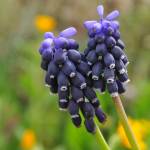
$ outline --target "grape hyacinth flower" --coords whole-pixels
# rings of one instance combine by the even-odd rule
[[[90,83],[92,74],[92,71],[83,54],[79,52],[79,44],[75,40],[70,38],[77,33],[76,28],[70,27],[60,33],[58,37],[55,37],[53,33],[47,31],[44,35],[44,39],[40,47],[39,52],[41,55],[41,68],[46,71],[45,79],[45,83],[50,89],[51,93],[58,93],[58,104],[60,110],[68,110],[71,117],[73,123],[76,127],[80,127],[82,122],[80,112],[81,111],[85,119],[84,123],[87,131],[94,134],[96,130],[96,126],[94,120],[95,115],[99,122],[103,123],[106,119],[106,116],[100,107],[100,103]],[[99,72],[95,66],[95,77]],[[93,56],[88,56],[92,59]],[[92,42],[91,45],[92,47]]]
[[[105,92],[102,89],[108,90],[112,97],[114,97],[125,92],[125,83],[127,83],[131,80],[128,79],[127,69],[126,68],[129,63],[127,57],[125,53],[125,45],[121,39],[119,28],[119,23],[116,19],[119,15],[119,11],[116,10],[112,12],[105,17],[104,16],[104,9],[102,5],[101,5],[96,8],[100,17],[100,21],[85,21],[83,26],[87,29],[89,38],[88,41],[86,50],[84,52],[88,65],[89,64],[92,71],[92,77],[93,83],[98,80],[102,80],[105,85],[103,83],[103,87],[104,86],[108,88],[104,88],[100,85],[94,88],[101,90],[99,91]],[[119,90],[123,87],[124,90]],[[101,84],[101,82],[98,83]]]
[[[110,94],[114,102],[117,111],[127,136],[134,150],[139,150],[139,147],[136,140],[134,136],[131,128],[128,122],[128,120],[119,95],[123,93],[127,90],[126,89],[125,85],[130,81],[128,77],[127,70],[127,66],[129,63],[128,59],[125,53],[125,45],[123,41],[121,39],[121,35],[119,29],[120,25],[118,21],[116,20],[119,15],[119,11],[115,10],[110,13],[105,17],[104,16],[104,9],[102,5],[99,5],[97,8],[98,13],[100,17],[99,21],[94,20],[90,21],[85,21],[83,26],[87,29],[88,33],[88,38],[87,47],[84,52],[88,65],[89,64],[92,71],[92,84],[94,88],[99,90],[100,92],[104,92],[106,89]],[[97,112],[96,115],[97,117]]]
[[[44,38],[39,49],[39,52],[41,56],[41,67],[45,72],[45,85],[49,87],[51,93],[58,94],[58,101],[59,109],[64,111],[68,111],[71,117],[72,122],[76,127],[80,127],[82,122],[81,114],[82,116],[83,114],[84,124],[88,132],[95,134],[99,140],[104,150],[110,150],[104,139],[101,133],[94,120],[95,116],[101,124],[106,120],[106,116],[102,110],[98,99],[96,94],[95,89],[103,93],[107,90],[112,97],[119,116],[128,138],[134,150],[139,150],[138,145],[128,122],[127,117],[122,104],[119,94],[125,93],[126,89],[125,85],[130,81],[128,77],[127,66],[129,63],[127,56],[125,53],[125,44],[121,39],[121,35],[119,29],[120,25],[118,21],[116,20],[119,15],[119,11],[115,10],[110,13],[104,18],[104,9],[102,5],[98,5],[97,10],[100,17],[100,20],[85,21],[84,26],[88,32],[88,38],[87,47],[84,51],[84,53],[79,52],[79,45],[76,40],[70,38],[77,33],[76,29],[72,27],[63,30],[56,38],[52,32],[47,32],[44,34]]]

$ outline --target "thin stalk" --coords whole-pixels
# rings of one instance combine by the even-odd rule
[[[96,129],[95,136],[97,140],[98,144],[99,143],[102,150],[110,150],[110,149],[103,136],[98,126],[99,125],[96,125]]]
[[[126,134],[131,145],[133,150],[140,150],[140,149],[137,142],[132,130],[130,125],[128,121],[128,119],[123,106],[121,100],[119,96],[114,97],[112,98],[115,105],[116,109],[118,113],[118,115],[122,124]]]

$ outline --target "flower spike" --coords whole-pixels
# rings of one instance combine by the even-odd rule
[[[54,37],[53,33],[49,32],[45,33],[44,38],[46,39],[42,43],[40,47],[39,51],[42,57],[42,61],[41,66],[46,72],[45,79],[45,83],[50,89],[51,93],[58,93],[59,100],[58,101],[59,109],[65,111],[63,110],[69,111],[73,123],[76,127],[80,127],[81,123],[81,119],[79,110],[81,110],[84,116],[85,126],[88,132],[95,133],[96,127],[94,120],[95,115],[100,123],[106,121],[106,117],[103,117],[103,112],[98,115],[96,115],[99,109],[100,105],[99,101],[94,90],[89,83],[88,80],[92,80],[90,76],[92,72],[90,67],[84,55],[78,51],[79,45],[74,39],[70,39],[71,36],[75,35],[77,31],[73,26],[64,30],[60,33],[58,37]],[[86,24],[89,29],[91,25],[93,31],[99,31],[100,33],[101,28],[101,24],[96,21],[89,22]],[[95,62],[96,53],[94,52],[92,57],[89,57],[89,63]],[[89,44],[92,48],[95,44],[92,39]],[[87,102],[86,97],[88,100]]]

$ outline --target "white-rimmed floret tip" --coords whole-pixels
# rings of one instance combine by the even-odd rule
[[[80,63],[75,66],[77,66],[77,70],[82,74],[85,76],[89,76],[91,74],[91,70],[89,65],[86,63],[88,62],[82,61]]]
[[[107,83],[112,83],[115,79],[115,73],[113,69],[105,68],[104,73],[104,79],[105,79]]]
[[[48,76],[52,79],[54,79],[55,76],[53,75]]]
[[[81,118],[79,112],[79,107],[77,103],[75,101],[71,100],[70,101],[68,106],[68,110],[71,116],[72,121],[73,123],[76,127],[80,127],[81,123]]]
[[[50,75],[48,76],[52,78],[56,77],[57,77],[57,76],[59,72],[59,68],[58,67],[54,62],[55,61],[51,61],[48,66],[48,71],[46,72]]]
[[[76,68],[74,63],[69,60],[67,60],[63,66],[62,68],[62,72],[66,75],[70,77],[74,77],[75,76]]]
[[[76,76],[73,78],[71,78],[71,84],[81,89],[84,89],[86,86],[86,82],[85,78],[81,73],[77,72],[76,71]]]
[[[103,56],[98,56],[98,61],[101,60],[102,60]]]
[[[98,61],[98,57],[97,56],[95,50],[91,50],[86,57],[88,64],[91,65],[97,62]]]
[[[99,76],[93,75],[92,78],[94,80],[98,80],[99,78]]]
[[[82,122],[81,117],[79,114],[78,117],[73,117],[72,120],[73,123],[78,129],[81,125],[81,120]]]
[[[94,90],[92,90],[94,89],[90,87],[86,87],[83,91],[84,95],[89,101],[93,106],[94,107],[98,107],[100,103],[98,99]]]
[[[78,118],[80,116],[77,114],[73,114],[75,115],[71,115],[71,118]]]
[[[76,73],[75,72],[71,72],[69,76],[71,78],[75,77]]]
[[[81,103],[85,101],[84,100],[83,98],[80,98],[76,100],[77,103]]]
[[[67,111],[67,109],[69,101],[66,99],[59,99],[59,110],[66,111]]]
[[[61,91],[58,87],[58,91],[59,103],[59,108],[66,109],[67,109],[69,101],[69,91]]]
[[[126,72],[126,68],[122,60],[120,59],[121,60],[117,60],[115,61],[116,67],[116,71],[118,71],[120,75],[121,74],[122,74]]]
[[[108,85],[110,83],[112,83],[114,82],[114,78],[108,78],[107,81]]]
[[[92,71],[88,71],[87,76],[91,76],[89,75],[93,72]]]
[[[98,80],[101,75],[102,75],[103,71],[103,67],[102,62],[96,62],[92,67],[92,79],[94,80]]]
[[[126,72],[127,71],[123,68],[124,69],[119,70],[119,73],[122,74]]]
[[[61,86],[60,90],[61,88],[61,91],[66,91],[68,89],[67,86]]]
[[[112,54],[111,53],[107,53],[104,57],[104,62],[105,66],[112,69],[112,67],[115,67],[114,63],[115,65],[115,60]]]
[[[91,67],[92,63],[88,61],[88,63],[87,61],[88,65],[90,65]]]
[[[86,87],[86,83],[82,83],[80,86],[80,89],[84,89]]]
[[[80,88],[73,86],[71,86],[71,93],[72,99],[78,103],[82,103],[84,100],[84,96],[83,92]]]
[[[111,63],[113,64],[110,64],[109,68],[111,69],[115,68],[115,64]]]
[[[62,91],[65,91],[69,88],[67,88],[69,85],[69,80],[67,76],[61,71],[60,71],[57,77],[57,79],[58,85]]]
[[[118,46],[114,46],[114,47],[111,51],[111,52],[115,59],[119,59],[117,60],[122,59],[122,61],[125,57],[125,54],[123,50]]]
[[[57,91],[58,86],[56,78],[50,78],[48,73],[46,73],[45,78],[45,82],[46,86],[51,88],[54,89],[55,92],[54,93]]]
[[[122,58],[122,61],[125,57],[126,56],[122,54],[120,57],[121,60]]]

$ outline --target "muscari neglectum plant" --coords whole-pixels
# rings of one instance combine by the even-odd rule
[[[119,23],[116,19],[119,15],[119,11],[115,10],[110,13],[104,18],[104,9],[102,5],[100,5],[96,8],[100,17],[99,21],[94,20],[90,21],[85,21],[84,26],[87,30],[88,34],[88,38],[87,47],[84,51],[84,53],[79,52],[79,45],[76,40],[70,38],[77,33],[76,28],[72,27],[60,32],[59,36],[55,37],[53,33],[47,31],[44,35],[44,39],[41,44],[39,51],[42,59],[41,64],[41,68],[46,71],[45,78],[45,84],[49,87],[51,92],[58,94],[58,102],[60,110],[67,110],[71,116],[72,122],[76,127],[80,127],[82,121],[81,116],[82,113],[84,120],[84,124],[88,132],[89,132],[95,135],[99,141],[103,150],[107,150],[110,149],[103,137],[99,129],[94,120],[95,115],[101,124],[106,120],[106,116],[100,107],[100,103],[96,95],[95,88],[102,93],[108,90],[113,100],[121,122],[132,147],[135,150],[139,150],[139,148],[130,126],[119,95],[125,92],[125,86],[129,81],[126,67],[129,63],[127,57],[125,53],[125,45],[120,38]]]

